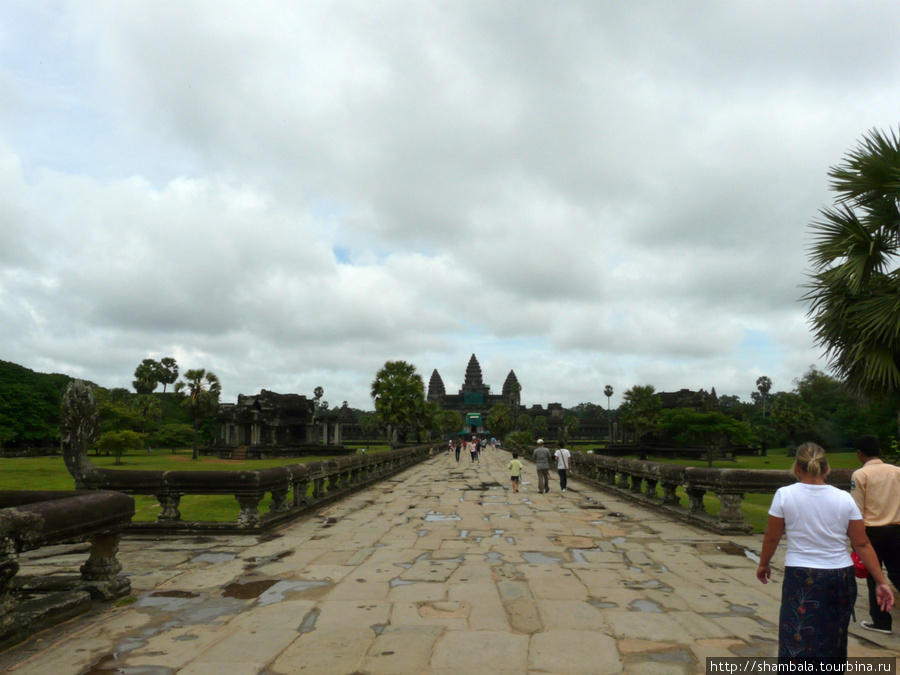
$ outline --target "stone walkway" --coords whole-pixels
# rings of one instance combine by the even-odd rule
[[[506,472],[508,453],[489,450],[478,465],[445,453],[268,537],[125,540],[119,557],[132,582],[135,601],[80,618],[0,654],[0,667],[18,675],[163,675],[296,675],[511,674],[698,673],[709,656],[773,656],[776,649],[780,578],[764,587],[755,580],[753,555],[761,545],[761,536],[724,538],[662,518],[572,480],[569,491],[537,495],[533,466],[527,465],[523,492],[511,493]],[[850,656],[898,656],[900,639],[868,632],[851,623]],[[32,563],[45,568],[58,562],[47,559]]]

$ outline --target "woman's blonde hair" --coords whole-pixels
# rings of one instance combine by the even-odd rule
[[[800,478],[799,472],[801,471],[813,478],[821,477],[823,478],[827,476],[830,470],[825,454],[824,449],[815,443],[806,443],[799,446],[796,452],[795,461],[792,467],[791,472],[794,477],[798,479]]]

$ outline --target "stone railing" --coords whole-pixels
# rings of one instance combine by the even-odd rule
[[[155,470],[150,471],[106,469],[94,466],[84,450],[64,446],[66,463],[79,489],[114,490],[133,495],[152,495],[158,500],[161,509],[156,522],[134,522],[131,530],[173,531],[196,530],[228,531],[238,529],[242,531],[265,531],[300,516],[312,509],[339,498],[399,472],[422,461],[443,448],[443,444],[427,444],[397,450],[254,470],[227,471]],[[233,495],[240,507],[236,522],[222,523],[184,521],[179,510],[180,500],[184,495]],[[272,504],[267,513],[261,515],[259,507],[266,495],[271,495]]]
[[[651,507],[672,517],[724,534],[749,533],[753,528],[744,521],[742,507],[745,494],[773,494],[779,488],[797,482],[788,470],[763,470],[691,467],[674,464],[576,452],[572,452],[572,477],[584,481],[641,505]],[[827,482],[841,489],[849,490],[852,469],[836,469],[829,474]],[[717,515],[707,512],[704,498],[707,494],[715,496],[722,505]],[[687,507],[683,506],[676,490],[682,487],[688,500]],[[526,457],[531,458],[532,448],[523,450]]]
[[[91,609],[91,600],[110,600],[130,593],[130,584],[126,576],[119,576],[121,566],[116,557],[121,534],[130,522],[134,512],[134,499],[121,493],[102,491],[0,491],[0,647],[19,640],[35,628],[41,628]],[[54,545],[84,542],[90,541],[89,558],[80,566],[79,574],[52,574],[24,577],[19,574],[19,554]]]

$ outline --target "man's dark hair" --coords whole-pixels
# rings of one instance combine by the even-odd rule
[[[513,452],[512,457],[513,459],[517,459],[518,458],[518,454],[517,452]]]
[[[876,437],[869,435],[859,437],[855,442],[854,447],[863,455],[871,458],[880,456],[880,449],[878,441]]]

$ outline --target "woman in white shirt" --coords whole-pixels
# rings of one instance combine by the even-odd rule
[[[880,606],[887,612],[893,605],[893,596],[867,537],[861,515],[850,494],[824,483],[829,469],[823,448],[809,442],[798,447],[792,473],[799,483],[778,489],[769,511],[769,519],[756,576],[764,585],[771,578],[770,561],[783,535],[788,539],[779,623],[779,662],[847,661],[847,631],[857,596],[857,588],[853,565],[847,546],[848,538],[877,584],[876,592]]]

